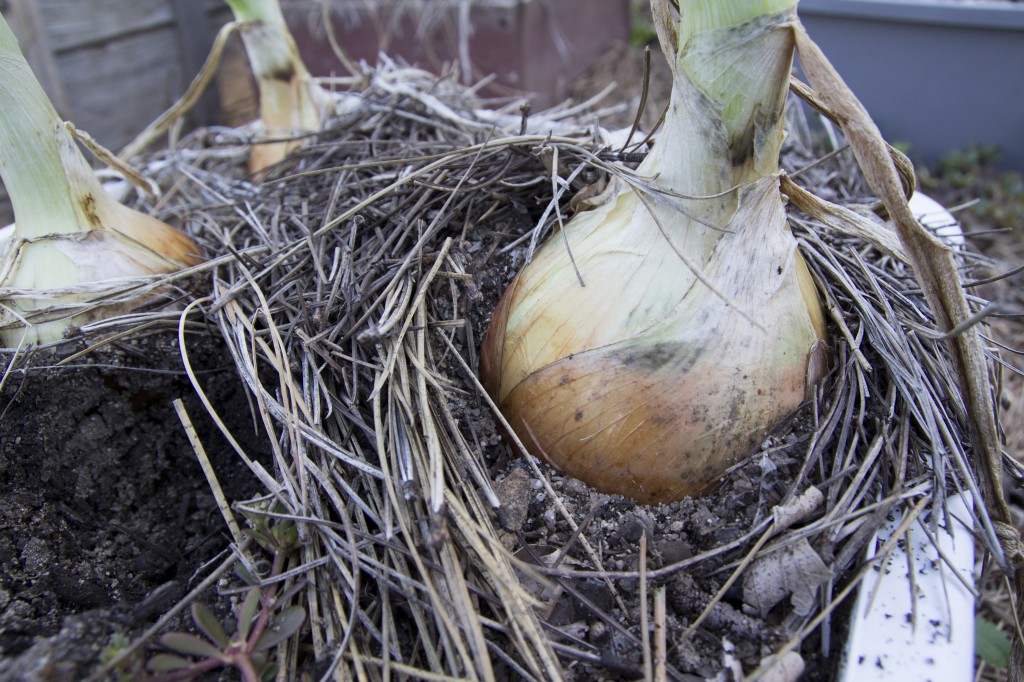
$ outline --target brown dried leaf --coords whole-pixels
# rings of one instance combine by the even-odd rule
[[[756,608],[764,615],[774,606],[787,596],[791,595],[793,607],[797,615],[806,616],[812,612],[818,587],[831,577],[831,571],[812,548],[806,538],[801,539],[777,551],[764,553],[763,557],[754,562],[744,577],[743,590],[744,602]]]
[[[493,485],[494,492],[501,504],[498,510],[499,520],[502,530],[498,533],[503,545],[508,550],[514,549],[518,541],[516,534],[522,527],[527,517],[531,496],[531,478],[525,469],[515,468],[503,479]]]

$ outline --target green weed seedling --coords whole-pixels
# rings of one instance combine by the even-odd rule
[[[242,579],[252,585],[241,604],[235,608],[234,628],[225,627],[205,604],[197,603],[192,606],[191,615],[196,628],[203,636],[180,632],[170,632],[160,638],[160,644],[174,653],[159,653],[148,660],[147,667],[154,675],[149,682],[170,682],[189,679],[215,669],[228,666],[236,668],[245,682],[257,682],[273,678],[277,671],[275,663],[268,655],[269,651],[298,632],[305,620],[305,610],[299,606],[279,607],[289,601],[294,592],[287,593],[278,599],[278,583],[272,583],[265,591],[255,585],[257,579],[240,566]],[[282,574],[288,554],[298,545],[298,534],[293,522],[255,513],[250,518],[253,527],[246,531],[266,550],[274,555],[270,572],[271,579]]]
[[[194,604],[191,611],[195,626],[206,638],[179,631],[168,633],[159,638],[161,645],[177,653],[158,654],[148,661],[148,669],[156,675],[150,682],[170,682],[174,680],[186,680],[208,671],[225,666],[237,668],[245,682],[259,682],[273,677],[277,667],[266,657],[266,652],[296,633],[305,621],[305,610],[299,606],[291,606],[271,615],[274,608],[272,598],[264,599],[262,590],[253,587],[237,610],[234,634],[230,636],[208,607],[201,603]]]

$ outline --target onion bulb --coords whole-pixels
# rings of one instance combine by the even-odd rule
[[[673,72],[672,96],[664,125],[633,179],[614,178],[599,207],[578,213],[541,247],[508,287],[494,312],[481,352],[481,380],[517,436],[534,455],[602,491],[627,496],[643,503],[661,503],[701,494],[714,487],[728,467],[753,451],[768,431],[800,406],[823,373],[826,332],[820,297],[790,231],[779,186],[779,159],[794,46],[795,0],[679,0],[677,14],[666,0],[652,0],[656,27]]]
[[[44,343],[60,339],[67,328],[114,312],[110,306],[87,302],[123,291],[125,277],[143,277],[174,272],[199,262],[199,249],[187,236],[159,220],[122,205],[107,194],[28,66],[6,21],[0,15],[0,173],[14,210],[16,223],[0,235],[0,346],[15,347],[28,343]],[[68,312],[74,309],[88,308],[88,312]]]

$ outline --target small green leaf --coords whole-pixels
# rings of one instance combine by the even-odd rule
[[[170,654],[157,654],[150,659],[147,663],[147,669],[153,673],[160,674],[172,672],[190,667],[192,662],[182,657]]]
[[[110,661],[115,659],[126,649],[131,645],[131,640],[125,635],[121,633],[114,633],[111,637],[109,642],[100,653],[100,661],[105,665]],[[127,661],[122,662],[120,667],[124,667],[130,661],[130,657]]]
[[[265,530],[259,527],[246,530],[245,533],[250,536],[265,550],[271,553],[275,552],[276,539],[270,530]]]
[[[278,550],[282,550],[286,551],[297,545],[299,539],[297,526],[293,523],[283,521],[273,529],[272,534],[277,544]]]
[[[251,573],[247,567],[240,562],[236,562],[234,570],[235,574],[247,585],[255,585],[260,581]]]
[[[287,639],[297,632],[305,620],[305,610],[299,606],[292,606],[283,610],[273,618],[257,643],[255,650],[259,651],[268,649]]]
[[[229,639],[220,623],[210,609],[204,604],[198,602],[193,605],[191,610],[193,620],[197,628],[207,636],[218,647],[222,649],[227,646]]]
[[[261,662],[257,667],[257,674],[261,680],[272,680],[276,678],[278,669],[278,666],[274,660],[267,660]]]
[[[976,630],[976,637],[975,646],[977,656],[988,664],[1001,669],[1007,669],[1011,647],[1011,641],[1006,633],[998,628],[997,625],[980,616],[976,616],[975,624]]]
[[[260,588],[253,588],[247,595],[240,609],[238,617],[238,636],[240,640],[244,641],[248,638],[255,616],[259,609],[261,602],[262,594]]]
[[[179,653],[206,658],[221,658],[221,651],[209,642],[193,635],[180,632],[173,632],[163,635],[160,639],[160,643],[165,647]]]

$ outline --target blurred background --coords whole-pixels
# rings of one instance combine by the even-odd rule
[[[801,20],[875,118],[886,137],[926,163],[936,164],[951,152],[975,146],[997,151],[1000,168],[1024,171],[1024,3],[1013,0],[801,0]],[[331,44],[332,37],[350,59],[375,64],[380,52],[471,83],[487,82],[480,92],[488,96],[530,95],[536,107],[550,106],[573,94],[576,80],[596,67],[629,92],[637,85],[629,64],[617,75],[623,45],[637,47],[654,40],[645,0],[282,0],[282,5],[308,65],[317,76],[348,75]],[[0,7],[60,113],[107,146],[118,149],[177,98],[204,63],[217,30],[231,19],[223,0],[0,0]],[[222,65],[216,88],[193,113],[193,125],[238,124],[253,115],[252,86],[235,38]]]

